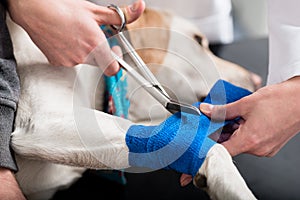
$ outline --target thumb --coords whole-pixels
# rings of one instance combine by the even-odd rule
[[[108,44],[106,43],[105,43],[99,46],[101,46],[94,49],[92,54],[90,54],[95,56],[91,59],[93,63],[94,59],[96,63],[101,66],[107,66],[107,67],[104,72],[105,74],[109,76],[113,75],[117,73],[119,69],[119,65],[118,62],[113,59],[110,53],[110,49]],[[95,19],[99,26],[100,25],[119,25],[121,24],[121,20],[119,15],[115,10],[105,7],[96,5],[91,3],[92,6]],[[126,19],[126,23],[130,23],[136,20],[143,12],[145,8],[145,4],[143,0],[137,0],[134,4],[121,8],[124,13]],[[101,33],[102,41],[106,41],[104,34],[102,34]],[[100,59],[100,57],[95,55],[102,55]]]
[[[121,20],[118,14],[115,10],[106,7],[100,6],[96,6],[95,15],[96,20],[99,25],[107,24],[108,25],[119,25],[121,24]],[[124,14],[126,19],[126,23],[130,23],[134,21],[139,18],[144,11],[145,7],[145,2],[142,0],[137,0],[134,4],[121,8]]]
[[[212,119],[218,121],[234,119],[237,117],[238,117],[242,116],[241,101],[238,101],[224,105],[214,105],[205,103],[201,103],[200,106],[200,111],[207,116]]]

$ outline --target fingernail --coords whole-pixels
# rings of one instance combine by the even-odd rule
[[[214,106],[210,104],[204,103],[203,102],[200,106],[200,109],[202,112],[209,113],[211,112]]]
[[[190,177],[184,177],[186,178],[182,178],[180,181],[180,185],[183,187],[189,184],[192,180],[192,178]]]
[[[131,4],[130,9],[132,12],[136,12],[139,6],[139,1],[135,2],[132,6]]]

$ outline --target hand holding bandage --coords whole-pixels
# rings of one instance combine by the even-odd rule
[[[126,135],[126,143],[129,149],[129,164],[133,167],[143,167],[153,169],[171,169],[176,171],[194,176],[202,164],[209,150],[216,142],[209,138],[208,136],[234,120],[219,122],[214,122],[204,115],[199,116],[185,113],[178,112],[170,117],[158,126],[152,126],[134,125],[129,128]],[[220,79],[212,88],[204,102],[214,104],[224,104],[233,102],[252,93],[242,88],[233,85]],[[199,107],[201,103],[197,103]]]

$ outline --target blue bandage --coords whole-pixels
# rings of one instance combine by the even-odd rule
[[[129,165],[136,167],[140,167],[154,169],[171,169],[176,171],[194,176],[201,166],[209,150],[216,142],[207,137],[208,136],[232,121],[218,122],[214,122],[204,115],[197,116],[196,115],[178,112],[170,117],[158,126],[152,126],[134,125],[129,128],[126,135],[126,143],[129,149]],[[224,104],[233,102],[252,93],[247,90],[236,86],[222,80],[218,80],[215,84],[206,98],[203,102],[214,104]],[[196,107],[200,105],[200,103],[196,103]]]

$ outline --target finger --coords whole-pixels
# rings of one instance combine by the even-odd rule
[[[119,70],[120,66],[119,65],[116,61],[113,61],[112,65],[110,65],[104,70],[104,74],[108,76],[110,76],[116,74]],[[120,46],[113,46],[111,50],[118,56],[121,58],[123,57],[122,52],[122,50]],[[114,65],[117,64],[117,66]]]
[[[189,184],[192,180],[193,179],[191,175],[186,174],[182,174],[180,178],[180,185],[183,187]]]
[[[112,56],[110,47],[103,32],[101,32],[100,37],[100,41],[104,41],[100,44],[90,53],[87,63],[98,66],[103,70],[105,75],[110,76],[114,75],[115,74],[119,71],[119,65],[118,63]],[[95,63],[90,63],[93,62]]]
[[[227,149],[227,150],[232,157],[238,155],[242,153],[244,153],[243,145],[243,141],[242,139],[238,137],[238,131],[240,130],[236,130],[230,138],[226,141],[221,144]]]
[[[234,119],[237,117],[242,116],[241,110],[242,110],[241,104],[240,101],[236,101],[236,102],[224,105],[214,105],[205,103],[201,103],[200,106],[200,111],[207,116],[214,120],[221,121],[225,120],[226,119]]]
[[[136,1],[133,5],[122,8],[123,11],[125,15],[127,22],[127,23],[131,23],[136,20],[141,16],[145,9],[145,2],[143,0],[140,0]]]
[[[112,50],[118,57],[123,58],[122,50],[120,46],[114,46],[113,45]]]
[[[99,25],[105,24],[114,25],[119,25],[121,24],[121,20],[117,12],[112,9],[106,7],[100,6],[96,6],[95,12],[95,16],[96,20]],[[137,0],[134,4],[121,8],[124,13],[126,20],[127,23],[130,23],[134,21],[140,17],[143,12],[145,8],[145,2],[142,0]]]

